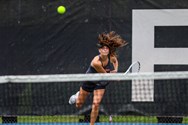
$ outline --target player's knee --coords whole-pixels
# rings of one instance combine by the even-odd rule
[[[76,103],[76,108],[81,108],[83,104],[84,103]]]
[[[98,102],[93,102],[93,104],[92,105],[94,109],[98,109],[100,105],[100,103]]]

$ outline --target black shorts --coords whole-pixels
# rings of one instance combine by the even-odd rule
[[[88,82],[84,82],[82,85],[82,89],[88,92],[93,92],[95,90],[101,89],[105,89],[106,87],[109,83],[104,81],[105,82],[101,81],[97,82],[86,81]]]

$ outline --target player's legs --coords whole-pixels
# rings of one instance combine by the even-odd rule
[[[80,87],[80,89],[78,97],[76,100],[76,106],[77,108],[81,108],[85,101],[89,93],[89,92],[86,91],[81,88],[83,87]]]
[[[96,89],[98,90],[94,90],[93,95],[94,95],[93,100],[92,109],[90,117],[90,125],[94,125],[95,122],[97,118],[99,110],[99,106],[103,97],[104,93],[105,93],[105,89]]]
[[[95,88],[96,84],[92,82],[84,82],[82,86],[81,86],[79,91],[75,94],[71,96],[69,100],[69,104],[75,104],[76,102],[76,107],[78,108],[82,107],[82,106],[86,99],[87,95],[91,92],[93,92],[94,88]]]

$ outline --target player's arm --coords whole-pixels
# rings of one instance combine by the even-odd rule
[[[102,68],[101,60],[100,62],[98,57],[96,57],[92,60],[91,65],[98,73],[107,73],[103,67]]]
[[[115,73],[118,72],[118,61],[116,57],[115,56],[111,56],[111,63],[113,64],[114,68],[113,72],[112,70],[111,73]]]

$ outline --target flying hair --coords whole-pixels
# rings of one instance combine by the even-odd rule
[[[98,38],[98,42],[100,43],[97,44],[98,48],[100,48],[106,45],[107,46],[108,46],[110,50],[110,54],[114,56],[117,56],[116,51],[116,49],[124,46],[128,44],[128,42],[127,42],[121,38],[121,36],[117,34],[113,31],[112,31],[108,33],[103,33],[99,34]]]

